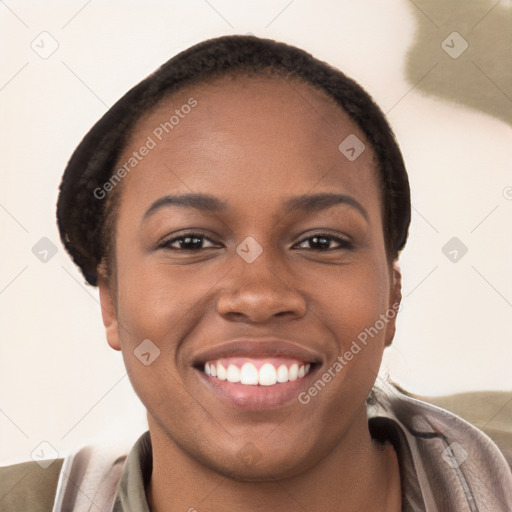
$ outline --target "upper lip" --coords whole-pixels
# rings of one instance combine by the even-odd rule
[[[211,347],[196,354],[193,358],[193,365],[198,366],[212,360],[229,357],[285,357],[308,363],[320,363],[324,359],[321,355],[292,341],[274,338],[250,338],[232,340],[215,347]]]

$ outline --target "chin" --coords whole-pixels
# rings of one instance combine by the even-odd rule
[[[252,442],[248,442],[239,450],[234,452],[230,450],[228,455],[225,451],[220,458],[214,458],[216,454],[209,454],[207,459],[201,461],[203,465],[207,466],[216,473],[238,482],[257,483],[273,482],[296,477],[314,467],[322,457],[320,450],[311,451],[311,453],[298,453],[296,444],[288,449],[279,451],[274,447],[269,447],[265,450],[259,450]]]

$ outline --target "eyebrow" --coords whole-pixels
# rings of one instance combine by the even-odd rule
[[[308,213],[324,210],[339,204],[345,204],[352,207],[361,213],[364,218],[368,221],[369,217],[367,212],[363,206],[355,199],[351,196],[345,194],[333,193],[318,193],[310,195],[303,195],[290,198],[285,201],[284,206],[287,211],[292,210],[297,210]],[[228,203],[214,196],[206,194],[192,193],[187,194],[175,195],[167,195],[156,200],[145,213],[143,218],[146,219],[164,207],[179,206],[191,208],[210,213],[218,213],[228,209]]]

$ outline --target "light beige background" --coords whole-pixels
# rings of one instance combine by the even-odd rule
[[[4,1],[0,2],[0,114],[2,133],[0,140],[0,306],[1,324],[0,397],[0,462],[26,460],[41,441],[48,441],[60,454],[102,434],[133,437],[146,428],[144,412],[129,384],[120,354],[111,350],[105,342],[96,290],[86,285],[61,247],[54,219],[58,183],[67,160],[85,132],[125,91],[173,55],[204,38],[247,32],[292,43],[335,65],[360,82],[388,114],[404,154],[412,185],[413,219],[408,245],[401,260],[404,279],[404,296],[396,340],[385,357],[391,376],[409,390],[423,394],[440,394],[479,389],[512,390],[512,350],[510,322],[512,315],[512,169],[510,155],[512,135],[506,116],[512,94],[504,78],[493,74],[498,67],[485,65],[496,58],[495,49],[510,45],[510,33],[496,34],[497,17],[510,16],[511,1],[466,1],[464,20],[455,14],[436,19],[436,2],[390,1],[237,1],[217,0],[171,1]],[[456,93],[474,80],[464,77],[468,66],[481,68],[476,95],[490,96],[492,105],[504,105],[499,114],[467,103]],[[456,30],[470,46],[457,60],[441,48],[443,41]],[[455,264],[444,255],[441,248],[455,235],[468,247],[468,253]],[[58,246],[57,254],[44,264],[30,250],[44,236]],[[51,49],[52,37],[59,47],[45,60],[30,47]],[[495,38],[495,46],[484,43],[486,34]]]

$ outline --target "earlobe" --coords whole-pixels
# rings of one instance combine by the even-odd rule
[[[121,350],[118,326],[112,294],[109,282],[101,272],[98,272],[98,284],[102,316],[106,332],[107,341],[112,348],[116,350]]]
[[[394,261],[392,269],[392,274],[390,296],[387,315],[390,320],[389,320],[386,331],[386,346],[390,346],[394,338],[396,331],[396,319],[401,302],[402,296],[401,290],[402,286],[401,279],[401,271],[397,261]]]

